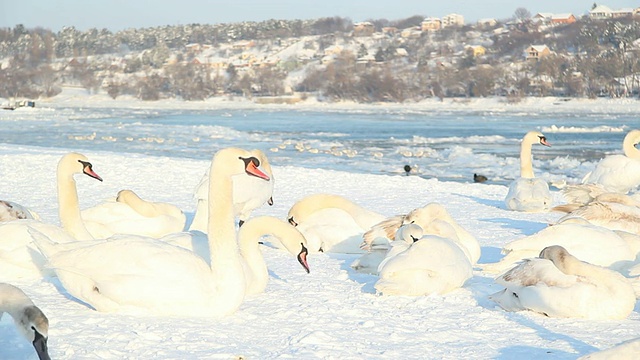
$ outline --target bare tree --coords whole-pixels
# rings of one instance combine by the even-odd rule
[[[515,10],[514,14],[514,18],[519,21],[524,22],[530,19],[532,15],[531,15],[530,11],[523,7],[520,7]]]

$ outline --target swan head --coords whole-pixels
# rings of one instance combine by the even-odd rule
[[[552,245],[544,248],[539,254],[539,258],[546,259],[552,261],[555,266],[561,271],[566,273],[567,266],[568,266],[567,262],[571,258],[573,258],[571,254],[563,247],[559,245]]]
[[[532,144],[536,144],[536,143],[549,147],[551,147],[551,145],[547,140],[545,135],[538,131],[530,131],[525,135],[523,139],[525,143]]]
[[[307,260],[308,250],[305,246],[303,242],[300,243],[301,249],[297,256],[298,261],[303,267],[307,273],[310,273],[310,269]]]
[[[38,307],[32,305],[24,307],[15,320],[16,325],[25,338],[31,342],[40,360],[50,360],[47,344],[48,336],[49,323],[47,318],[44,314]]]
[[[416,224],[408,224],[400,227],[397,231],[395,235],[395,241],[400,240],[404,241],[409,244],[411,244],[421,239],[424,235],[424,231],[422,227]]]
[[[58,173],[67,173],[72,174],[81,173],[91,177],[100,181],[104,180],[92,169],[92,165],[86,156],[82,154],[73,152],[69,153],[62,157],[58,164]]]
[[[228,175],[235,175],[244,174],[262,179],[266,181],[270,181],[270,178],[261,167],[261,161],[251,152],[243,149],[230,147],[219,150],[213,157],[212,164],[216,164],[219,166],[224,164],[224,168]]]

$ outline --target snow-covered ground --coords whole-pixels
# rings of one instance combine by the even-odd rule
[[[223,319],[168,317],[146,317],[99,313],[68,295],[55,278],[32,281],[11,281],[26,292],[50,319],[49,350],[54,359],[271,359],[571,359],[640,336],[640,306],[626,319],[619,321],[598,321],[550,318],[531,312],[507,313],[488,300],[488,295],[501,289],[489,275],[477,270],[463,288],[443,296],[411,297],[376,295],[373,287],[377,276],[355,273],[348,265],[358,256],[320,253],[309,255],[311,273],[307,275],[288,253],[266,245],[261,248],[270,270],[269,285],[264,293],[247,299],[236,313]],[[507,211],[502,203],[508,188],[498,185],[452,183],[410,176],[367,175],[316,169],[312,170],[273,164],[275,183],[274,206],[257,209],[253,215],[271,215],[284,219],[290,206],[305,195],[323,192],[342,195],[370,209],[389,216],[402,213],[434,201],[441,202],[462,226],[476,236],[482,247],[481,263],[498,261],[499,248],[507,242],[538,231],[561,215],[554,213],[530,214]],[[130,188],[146,199],[170,202],[182,208],[190,220],[196,207],[191,194],[209,162],[177,158],[85,151],[97,173],[104,178],[103,184],[83,176],[77,178],[81,208],[97,205],[123,188]],[[64,150],[9,146],[0,144],[0,198],[17,202],[36,210],[46,222],[58,224],[55,184],[55,167]],[[8,315],[0,323],[0,359],[36,359],[32,346],[19,335]],[[554,193],[554,202],[562,202],[560,194]]]

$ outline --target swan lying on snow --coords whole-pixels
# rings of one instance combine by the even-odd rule
[[[358,271],[370,272],[369,270],[374,267],[373,261],[380,257],[378,253],[385,248],[389,247],[388,242],[395,240],[395,234],[401,226],[408,224],[416,224],[423,228],[425,234],[430,234],[443,236],[434,225],[444,222],[453,228],[454,234],[455,235],[448,237],[453,240],[461,247],[471,263],[474,264],[479,260],[481,253],[480,245],[475,237],[459,225],[441,204],[433,202],[428,204],[424,207],[415,209],[405,215],[396,216],[384,220],[372,226],[371,229],[364,233],[361,248],[370,250],[363,257],[352,264],[352,267]]]
[[[13,318],[15,325],[19,331],[33,346],[40,360],[50,360],[47,346],[49,323],[45,315],[22,290],[12,285],[5,283],[0,283],[0,319],[5,311]]]
[[[326,194],[314,194],[297,201],[290,209],[287,216],[289,223],[297,227],[307,240],[310,251],[315,252],[319,251],[341,253],[361,253],[365,252],[360,247],[363,233],[386,217],[364,208],[341,196]]]
[[[246,282],[246,295],[251,295],[262,293],[267,286],[268,278],[268,271],[267,266],[259,248],[259,240],[265,235],[270,235],[276,238],[291,255],[295,256],[307,273],[311,272],[307,260],[307,242],[303,235],[294,227],[285,221],[269,216],[260,216],[248,219],[238,231],[238,243],[243,262]],[[206,236],[198,231],[191,233],[182,233],[174,234],[164,237],[159,240],[185,248],[196,253],[204,259],[208,259],[210,255]]]
[[[239,219],[240,227],[249,218],[252,211],[260,207],[266,203],[273,206],[273,197],[274,179],[272,169],[266,155],[260,150],[251,150],[252,155],[256,160],[254,166],[259,166],[270,179],[269,181],[243,176],[234,177],[233,182],[233,199],[234,213]],[[208,207],[209,172],[207,170],[200,181],[195,190],[194,195],[196,202],[196,209],[193,220],[188,230],[196,230],[206,233],[207,229]]]
[[[513,210],[527,212],[537,212],[546,211],[551,207],[552,199],[547,182],[542,179],[534,177],[532,162],[532,144],[540,144],[546,146],[550,146],[543,134],[537,131],[529,131],[523,138],[521,143],[520,162],[520,177],[513,181],[509,187],[508,193],[505,199],[505,203],[508,209]]]
[[[81,218],[74,174],[84,174],[100,181],[103,180],[92,170],[92,165],[84,155],[77,153],[68,153],[59,160],[56,173],[58,196],[58,204],[59,218],[64,228],[32,219],[16,220],[0,223],[0,275],[0,279],[10,280],[26,278],[41,278],[48,274],[43,267],[45,259],[32,242],[33,238],[27,230],[34,228],[59,242],[72,242],[78,240],[88,240],[92,238],[85,228]]]
[[[506,270],[522,259],[535,257],[543,248],[554,245],[561,245],[577,257],[592,264],[608,267],[618,270],[624,269],[631,265],[636,257],[640,239],[633,237],[622,236],[614,231],[598,226],[589,223],[583,219],[574,219],[560,224],[547,227],[536,233],[511,242],[505,245],[501,251],[506,255],[498,262],[494,263],[480,264],[482,270],[492,273],[496,273]]]
[[[269,177],[254,165],[257,160],[249,151],[236,148],[228,148],[218,151],[212,159],[210,173],[208,239],[210,254],[209,263],[193,252],[155,239],[121,235],[117,238],[92,242],[81,248],[65,249],[65,244],[58,245],[41,236],[33,240],[56,273],[62,285],[69,294],[103,312],[132,311],[136,313],[163,315],[208,316],[223,316],[235,312],[244,299],[246,286],[243,265],[236,236],[233,209],[232,176],[252,176],[268,181]]]
[[[640,338],[636,338],[621,343],[608,349],[603,350],[592,353],[578,358],[578,360],[633,360],[637,359],[640,352]]]
[[[380,263],[378,271],[380,278],[375,285],[375,290],[384,295],[402,295],[417,296],[433,294],[444,294],[460,287],[472,276],[472,267],[467,257],[459,246],[449,239],[440,236],[430,235],[423,236],[423,231],[420,226],[413,224],[402,226],[397,236],[398,240],[394,241],[384,260]]]
[[[582,318],[603,320],[607,319],[616,320],[625,318],[633,311],[636,301],[633,288],[628,280],[617,272],[579,260],[561,246],[554,245],[543,249],[538,258],[526,259],[518,265],[495,279],[498,284],[505,286],[504,290],[491,295],[490,298],[507,311],[516,311],[527,310],[541,313],[550,317],[561,317]]]
[[[40,220],[39,215],[33,211],[19,204],[10,201],[0,200],[0,222],[3,222],[21,219],[31,219]]]
[[[637,147],[640,142],[640,130],[631,130],[625,137],[623,141],[623,148],[624,154],[619,154],[607,156],[599,162],[594,170],[586,175],[581,182],[584,184],[601,184],[607,191],[625,194],[636,188],[640,185],[640,151]]]
[[[150,202],[142,199],[132,190],[125,189],[120,191],[115,201],[109,201],[82,211],[81,215],[87,229],[95,239],[107,238],[116,234],[132,234],[157,238],[172,233],[183,231],[186,221],[186,215],[177,207],[168,203]]]

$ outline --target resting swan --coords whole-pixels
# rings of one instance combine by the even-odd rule
[[[384,220],[384,216],[364,208],[341,196],[328,194],[314,194],[297,201],[290,209],[287,216],[289,223],[297,227],[300,232],[305,236],[309,245],[309,250],[315,252],[319,251],[341,253],[363,253],[360,244],[362,240],[362,234],[375,224]]]
[[[15,325],[19,331],[33,346],[40,360],[50,360],[47,346],[49,323],[45,315],[22,290],[12,285],[5,283],[0,283],[0,319],[5,311],[13,318]]]
[[[40,220],[39,215],[33,211],[19,204],[10,201],[0,200],[0,222],[3,222],[21,219],[33,219]]]
[[[243,265],[236,237],[232,198],[232,178],[237,175],[252,176],[268,181],[269,177],[254,165],[256,160],[250,152],[236,148],[228,148],[218,151],[213,157],[210,170],[208,244],[210,251],[209,263],[192,251],[154,239],[135,236],[120,235],[112,239],[91,241],[81,248],[65,249],[65,244],[56,244],[39,235],[34,241],[56,273],[62,285],[68,293],[101,312],[130,312],[159,315],[207,316],[215,317],[227,315],[235,312],[244,299],[246,286]]]
[[[537,312],[552,317],[583,318],[601,320],[609,319],[614,320],[624,319],[633,311],[636,301],[635,293],[629,281],[617,272],[582,261],[572,255],[562,246],[554,245],[543,249],[539,254],[539,258],[527,259],[497,278],[495,282],[506,287],[501,291],[489,297],[507,311],[516,311],[527,310]]]
[[[561,245],[577,257],[595,265],[608,267],[618,270],[625,269],[632,264],[636,256],[637,245],[628,243],[633,239],[621,236],[614,231],[591,224],[584,220],[574,219],[563,223],[547,227],[536,233],[511,242],[505,245],[501,252],[506,255],[498,262],[480,265],[485,272],[496,273],[506,270],[522,259],[534,257],[544,248],[553,245]]]
[[[631,130],[625,137],[623,141],[623,147],[624,155],[620,154],[612,155],[606,157],[599,162],[594,170],[586,175],[581,182],[584,184],[601,184],[607,191],[622,193],[624,194],[636,188],[640,185],[640,151],[637,147],[640,142],[640,130]]]
[[[546,146],[550,146],[543,134],[537,131],[529,131],[523,138],[521,143],[520,162],[520,177],[515,180],[510,184],[507,195],[505,199],[505,203],[508,209],[513,210],[527,212],[536,212],[547,211],[552,203],[552,199],[547,182],[542,179],[534,177],[532,162],[532,144],[540,144]]]
[[[183,231],[186,221],[184,213],[177,207],[168,203],[150,202],[142,199],[132,190],[125,189],[119,192],[115,201],[110,201],[82,211],[81,215],[87,229],[95,239],[107,238],[116,234],[132,234],[157,238],[169,234]]]
[[[260,207],[266,203],[273,206],[273,197],[274,179],[272,169],[267,157],[262,151],[257,149],[250,151],[257,160],[255,166],[260,166],[271,179],[266,182],[262,180],[249,177],[240,176],[233,178],[233,195],[234,213],[239,219],[240,227],[249,218],[252,211]],[[197,202],[193,221],[189,227],[189,230],[195,230],[207,233],[208,194],[209,174],[207,170],[195,190],[194,197]]]
[[[307,247],[306,239],[297,229],[286,222],[277,218],[269,216],[259,216],[247,220],[238,232],[238,240],[240,253],[242,257],[246,282],[246,295],[252,295],[264,292],[268,281],[268,269],[259,247],[259,241],[263,235],[270,235],[276,238],[291,255],[295,256],[307,273],[311,272],[307,260]],[[196,253],[204,259],[210,258],[207,240],[200,231],[192,233],[182,233],[170,235],[159,240],[185,248]]]
[[[47,274],[43,267],[45,259],[32,243],[33,237],[28,233],[28,228],[34,228],[59,242],[67,242],[93,239],[86,230],[81,220],[76,185],[74,174],[84,174],[100,181],[103,180],[92,170],[92,165],[84,155],[77,153],[68,153],[59,160],[56,173],[57,182],[59,218],[63,228],[55,225],[29,219],[0,223],[0,275],[0,279],[11,280],[22,278],[41,278]]]
[[[423,236],[421,227],[414,224],[402,226],[397,237],[403,241],[394,241],[385,259],[381,262],[378,270],[380,278],[375,285],[375,290],[384,295],[399,295],[418,296],[434,294],[443,294],[461,287],[472,275],[472,267],[466,255],[456,243],[444,237],[433,235]]]
[[[440,220],[446,222],[455,230],[456,240],[463,248],[469,259],[472,264],[476,264],[481,255],[481,248],[476,238],[457,223],[442,204],[434,202],[428,204],[423,207],[415,209],[403,216],[395,216],[384,220],[372,226],[371,229],[363,234],[363,242],[360,246],[365,249],[369,248],[369,244],[375,241],[380,243],[382,238],[390,240],[394,239],[393,234],[403,225],[415,223],[425,229],[435,220]]]
[[[576,360],[634,360],[638,358],[638,354],[640,354],[640,338],[635,338],[623,342],[616,345],[610,348],[598,351],[581,357]]]

